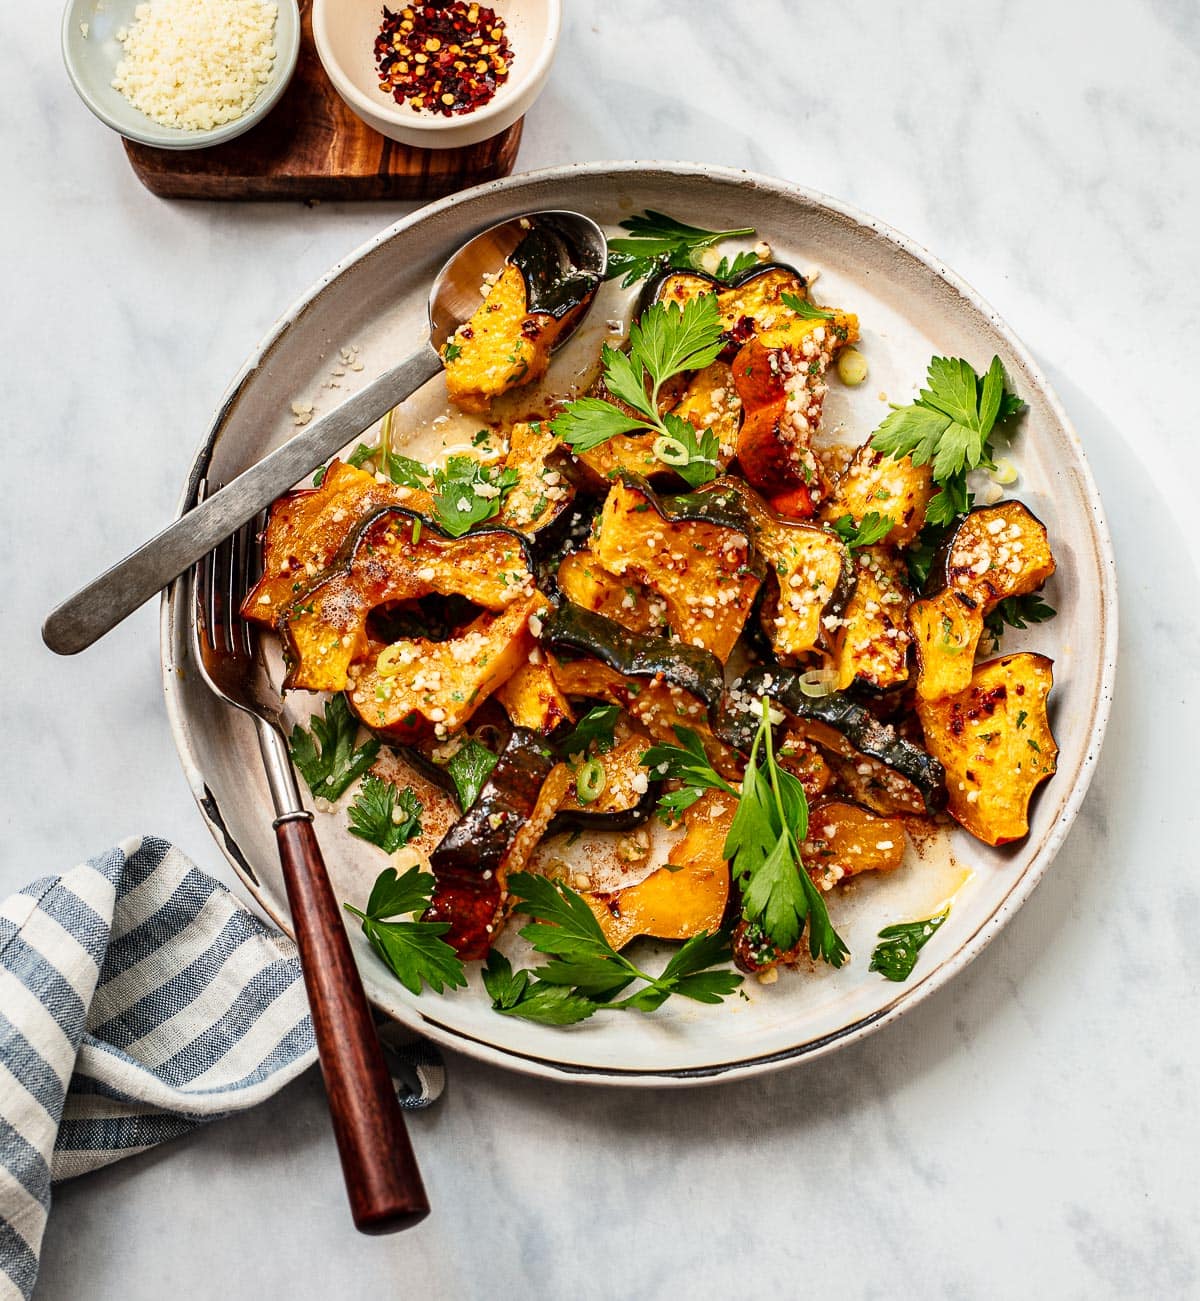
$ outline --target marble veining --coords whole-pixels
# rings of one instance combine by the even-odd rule
[[[350,1230],[318,1078],[310,1073],[266,1106],[58,1191],[45,1241],[42,1298],[323,1297],[403,1291],[426,1296],[724,1297],[747,1290],[882,1298],[902,1286],[932,1297],[1200,1296],[1200,1202],[1195,1187],[1200,891],[1196,886],[1198,659],[1194,361],[1200,287],[1193,236],[1200,217],[1200,20],[1192,0],[1063,0],[861,6],[817,11],[781,0],[732,7],[673,0],[570,1],[561,55],[527,127],[519,167],[627,156],[704,160],[788,177],[874,212],[928,247],[985,295],[1033,349],[1081,434],[1105,499],[1121,569],[1122,657],[1108,741],[1090,794],[1055,867],[1001,937],[951,985],[884,1032],[803,1068],[752,1081],[657,1096],[540,1084],[453,1057],[445,1101],[411,1122],[436,1212],[418,1231],[385,1240],[360,1239]],[[33,7],[0,45],[9,179],[0,206],[7,246],[4,339],[7,453],[0,537],[6,556],[0,725],[4,828],[0,885],[6,891],[139,830],[168,835],[216,875],[230,876],[193,807],[174,753],[159,692],[156,612],[148,607],[84,657],[58,661],[41,647],[37,627],[49,604],[171,516],[187,464],[227,383],[270,322],[331,263],[406,210],[397,206],[163,204],[139,188],[116,141],[74,98],[59,62],[56,6]]]

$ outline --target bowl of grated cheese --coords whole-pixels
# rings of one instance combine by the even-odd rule
[[[69,0],[63,18],[62,45],[65,64],[78,95],[98,118],[127,139],[160,148],[183,150],[208,147],[239,136],[260,121],[279,101],[295,69],[300,47],[300,16],[297,0]]]

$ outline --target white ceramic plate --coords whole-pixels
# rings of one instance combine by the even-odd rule
[[[817,297],[859,313],[871,373],[861,390],[831,387],[825,423],[856,443],[869,435],[892,401],[909,401],[932,353],[966,356],[979,371],[998,353],[1014,390],[1030,405],[1011,453],[1022,475],[1013,492],[1046,522],[1059,566],[1046,595],[1060,617],[1046,625],[1005,637],[1005,650],[1034,647],[1056,661],[1050,716],[1061,748],[1058,775],[1036,796],[1027,841],[995,851],[956,831],[944,847],[880,880],[856,882],[833,898],[831,911],[854,956],[844,969],[786,973],[771,987],[747,980],[745,994],[713,1008],[673,1000],[653,1016],[603,1016],[569,1029],[536,1026],[493,1013],[478,981],[454,995],[411,997],[351,930],[368,995],[377,1005],[433,1039],[493,1063],[553,1078],[627,1084],[682,1084],[759,1072],[829,1051],[901,1014],[965,967],[1028,897],[1062,842],[1088,787],[1107,720],[1115,665],[1117,612],[1113,556],[1100,502],[1077,437],[1026,350],[977,296],[925,252],[880,223],[829,199],[745,173],[686,165],[629,163],[560,168],[509,178],[432,205],[384,232],[336,267],[284,316],[238,376],[192,469],[180,507],[191,505],[199,477],[225,482],[296,432],[290,408],[295,399],[327,409],[413,347],[423,328],[427,286],[446,255],[478,229],[529,210],[572,206],[607,225],[649,207],[713,229],[754,225],[779,260],[821,272]],[[271,824],[270,803],[251,723],[210,696],[189,665],[182,589],[177,585],[164,602],[161,628],[164,684],[170,718],[190,784],[215,836],[259,903],[286,928],[288,913]],[[875,935],[884,924],[928,915],[955,890],[951,917],[928,944],[910,981],[895,985],[866,970]],[[362,902],[384,861],[378,850],[350,838],[342,815],[316,819],[338,898]],[[440,377],[408,403],[401,423],[426,446],[456,427],[432,422],[446,410]],[[597,345],[595,335],[571,343],[553,363],[548,387],[565,391]],[[630,292],[609,284],[592,313],[597,330],[611,317],[626,319]],[[362,372],[338,364],[341,348],[357,348]]]

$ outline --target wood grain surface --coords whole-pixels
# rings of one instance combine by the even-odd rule
[[[302,36],[298,67],[282,100],[257,127],[230,142],[207,149],[187,151],[157,149],[125,140],[125,150],[137,177],[159,197],[225,200],[362,200],[435,198],[512,172],[522,134],[522,119],[494,138],[462,149],[418,150],[387,139],[359,120],[338,96],[323,71],[313,43],[309,0],[301,0]]]

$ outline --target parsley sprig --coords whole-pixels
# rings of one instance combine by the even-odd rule
[[[999,646],[1006,626],[1023,631],[1031,624],[1039,624],[1056,617],[1057,611],[1046,603],[1038,592],[1003,599],[984,619],[984,626],[993,643],[993,649]]]
[[[465,741],[447,761],[446,770],[454,782],[462,811],[466,812],[475,802],[497,762],[497,756],[483,744],[472,738]]]
[[[698,736],[687,728],[675,728],[680,746],[661,744],[650,748],[641,762],[655,774],[673,777],[684,783],[681,789],[664,795],[659,803],[660,812],[673,821],[709,788],[736,795],[739,802],[723,850],[741,892],[744,920],[759,927],[767,939],[782,952],[795,946],[807,924],[810,955],[839,968],[848,956],[848,949],[830,922],[823,896],[803,866],[800,850],[808,829],[808,805],[801,782],[777,764],[772,738],[769,701],[761,700],[762,719],[755,736],[739,793],[712,768]]]
[[[612,749],[615,744],[615,728],[620,712],[620,706],[614,705],[593,706],[580,720],[578,724],[560,741],[556,743],[557,752],[564,758],[574,758],[583,757],[590,753],[593,747],[598,754]]]
[[[591,450],[619,434],[646,431],[657,433],[656,456],[665,451],[665,458],[693,487],[709,481],[717,475],[717,438],[707,429],[698,436],[690,422],[673,413],[659,416],[658,401],[661,388],[672,376],[708,366],[722,350],[722,331],[715,294],[702,294],[684,304],[653,304],[630,329],[630,350],[625,354],[605,344],[602,354],[604,381],[607,391],[629,407],[628,411],[605,399],[586,397],[568,403],[550,426],[576,453]]]
[[[400,789],[393,783],[373,775],[367,775],[347,812],[351,833],[379,847],[389,854],[395,852],[421,833],[421,818],[425,809],[410,786]]]
[[[801,319],[812,320],[831,321],[835,319],[835,314],[832,310],[818,306],[807,299],[802,299],[797,295],[785,292],[781,296],[782,303]]]
[[[996,424],[1022,411],[1025,403],[1005,389],[1005,377],[999,358],[995,356],[982,380],[964,359],[933,356],[929,364],[926,389],[922,389],[916,401],[906,406],[894,406],[870,440],[873,447],[896,458],[911,456],[914,465],[931,464],[933,480],[942,490],[931,499],[926,515],[929,523],[944,524],[971,506],[965,475],[976,467],[993,465],[990,437]]]
[[[447,988],[465,987],[467,982],[464,965],[452,947],[439,938],[450,930],[450,923],[398,920],[423,911],[428,907],[434,884],[433,877],[414,866],[401,876],[392,868],[385,869],[377,879],[370,895],[365,912],[347,903],[342,906],[360,919],[371,946],[402,984],[414,994],[419,994],[424,983],[440,994]]]
[[[896,924],[885,928],[879,932],[877,944],[872,955],[869,970],[878,972],[890,981],[901,982],[908,978],[915,967],[920,951],[949,915],[950,909],[948,904],[941,912],[927,919]]]
[[[324,717],[313,715],[309,731],[297,724],[290,735],[289,747],[293,764],[314,795],[335,802],[354,781],[369,769],[378,755],[380,744],[374,738],[355,749],[359,726],[342,695],[336,695],[325,703]]]
[[[637,282],[667,269],[702,270],[701,255],[706,248],[728,239],[746,237],[756,233],[753,228],[712,231],[684,224],[662,213],[650,210],[620,223],[631,235],[608,240],[607,280],[623,275],[622,286],[627,288]],[[754,254],[738,254],[731,265],[724,257],[718,268],[716,278],[724,280],[733,277],[757,262]]]
[[[516,469],[487,466],[469,455],[455,455],[448,458],[445,466],[432,472],[433,503],[438,522],[445,532],[454,537],[461,537],[474,525],[496,516],[500,510],[506,493],[519,483],[519,475]]]
[[[832,521],[829,527],[838,535],[850,551],[861,549],[875,544],[887,537],[895,526],[893,518],[871,510],[856,524],[852,515],[848,513],[840,516]]]
[[[586,901],[569,887],[543,877],[522,873],[509,876],[506,888],[517,901],[514,910],[535,918],[519,934],[551,961],[534,968],[514,971],[508,959],[493,949],[482,979],[497,1012],[545,1024],[564,1025],[583,1021],[599,1011],[631,1010],[650,1013],[674,994],[707,1004],[717,1004],[739,986],[743,977],[722,967],[731,957],[727,936],[703,932],[684,943],[658,977],[644,971],[609,944]],[[616,998],[637,980],[644,983],[630,995]]]

